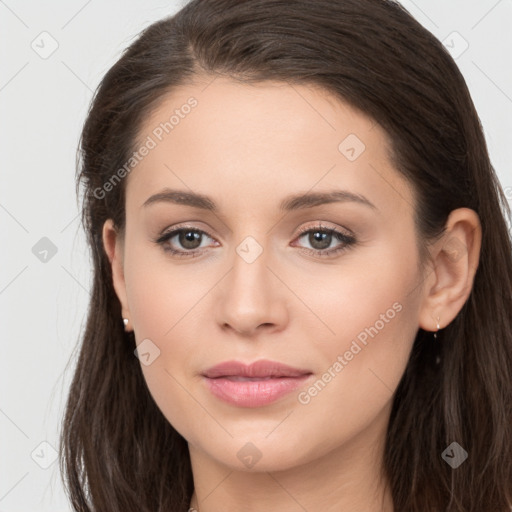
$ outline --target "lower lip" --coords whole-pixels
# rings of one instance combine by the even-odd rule
[[[259,380],[232,380],[226,377],[212,378],[205,377],[206,384],[212,393],[221,400],[240,407],[258,407],[266,405],[276,401],[283,396],[302,386],[306,380],[310,378],[311,374],[298,377],[282,377]]]

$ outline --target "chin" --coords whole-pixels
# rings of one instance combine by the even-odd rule
[[[293,440],[293,436],[286,436],[282,438],[277,436],[272,439],[273,433],[268,438],[262,437],[251,441],[251,436],[246,436],[239,438],[230,439],[228,443],[209,447],[205,450],[211,458],[235,471],[254,472],[271,472],[284,471],[308,463],[324,453],[317,447],[304,445],[304,436],[299,436],[300,440]],[[327,452],[331,448],[323,447]]]

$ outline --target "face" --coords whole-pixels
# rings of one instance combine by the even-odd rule
[[[135,333],[141,356],[141,367],[150,392],[165,417],[196,451],[228,467],[266,471],[289,468],[355,445],[371,433],[375,441],[384,435],[394,392],[404,372],[418,326],[422,278],[413,217],[415,203],[412,190],[388,160],[388,138],[379,125],[319,88],[272,82],[249,85],[218,78],[208,85],[199,83],[174,90],[145,121],[139,136],[139,156],[126,181],[126,233],[118,249],[124,276],[115,278],[116,290]],[[247,370],[233,365],[208,374],[210,368],[227,361],[256,366]],[[193,202],[187,194],[207,196]],[[279,364],[295,369],[287,373]]]

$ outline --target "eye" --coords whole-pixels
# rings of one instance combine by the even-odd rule
[[[155,240],[156,243],[162,246],[164,250],[178,257],[193,257],[198,256],[203,252],[202,248],[206,247],[202,243],[206,237],[207,238],[213,239],[209,234],[202,230],[187,226],[183,227],[177,226],[172,231],[165,233]]]
[[[302,247],[302,250],[310,254],[318,256],[332,256],[346,250],[356,243],[356,238],[352,235],[346,234],[334,228],[327,228],[321,225],[311,227],[311,226],[301,229],[298,239],[305,238],[311,247]],[[334,247],[329,248],[333,242],[338,242],[339,245]]]
[[[297,239],[305,238],[311,247],[298,246],[302,251],[315,256],[331,256],[340,253],[356,243],[356,239],[353,235],[344,233],[334,228],[328,228],[321,225],[302,228]],[[208,238],[214,241],[213,237],[203,230],[189,226],[176,226],[175,228],[157,238],[154,242],[162,246],[165,251],[170,253],[175,257],[195,257],[200,256],[208,245],[202,243]],[[331,247],[333,242],[339,245]]]

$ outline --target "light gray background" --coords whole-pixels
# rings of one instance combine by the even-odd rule
[[[0,164],[2,184],[0,188],[0,217],[3,245],[0,278],[0,307],[2,328],[0,418],[0,512],[70,511],[54,458],[64,403],[74,367],[74,358],[66,370],[67,361],[72,357],[84,322],[89,297],[90,267],[85,239],[80,229],[75,191],[75,157],[79,134],[93,92],[103,75],[142,29],[153,22],[176,11],[184,1],[106,1],[88,0],[29,2],[0,0],[1,67],[0,82]],[[455,59],[466,79],[484,128],[492,160],[510,201],[512,197],[512,131],[511,0],[403,0],[404,6],[429,30],[458,54],[464,49],[464,39],[470,47]],[[32,251],[43,236],[49,238],[58,251],[42,262]],[[44,55],[54,44],[59,46],[50,56]]]

